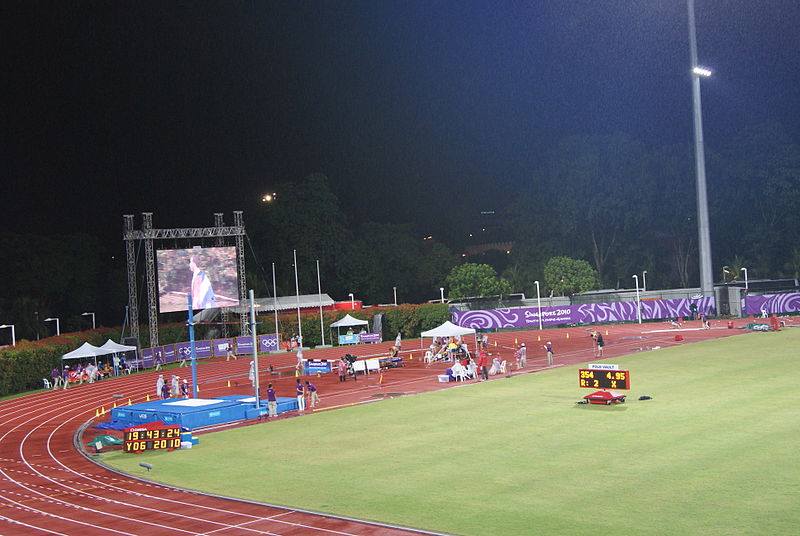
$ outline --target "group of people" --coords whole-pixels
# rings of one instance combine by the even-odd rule
[[[85,364],[78,363],[71,368],[67,364],[61,370],[54,368],[51,373],[52,380],[51,385],[53,389],[68,389],[70,382],[76,382],[79,386],[85,382],[92,383],[119,373],[119,366],[116,370],[107,362],[96,366],[92,361]]]
[[[163,399],[176,398],[183,398],[188,399],[190,391],[188,382],[185,378],[181,381],[180,377],[176,375],[172,375],[169,383],[166,382],[163,374],[160,374],[156,383],[156,395]]]
[[[449,361],[457,361],[471,358],[468,344],[459,336],[453,337],[435,337],[429,347],[426,360],[430,362],[442,360]]]

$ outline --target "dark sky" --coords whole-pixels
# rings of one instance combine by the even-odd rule
[[[653,146],[692,142],[687,11],[683,0],[460,1],[34,2],[26,0],[3,3],[3,162],[4,188],[3,230],[57,233],[88,232],[121,242],[122,214],[153,211],[155,227],[212,225],[214,212],[246,211],[258,210],[258,197],[275,184],[318,171],[326,174],[353,220],[410,221],[442,225],[436,207],[493,208],[523,183],[543,150],[565,135],[624,132]],[[800,131],[800,3],[794,0],[695,0],[700,62],[716,72],[702,87],[707,142],[713,144],[747,123],[781,121],[796,137]]]

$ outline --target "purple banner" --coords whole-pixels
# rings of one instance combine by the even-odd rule
[[[280,350],[278,342],[278,338],[277,334],[267,334],[258,336],[259,344],[259,352],[271,352],[275,351]]]
[[[775,313],[779,313],[800,312],[800,293],[789,293],[785,294],[768,295],[754,296],[746,296],[744,299],[744,314],[748,314],[763,316]]]
[[[164,363],[170,363],[176,361],[175,348],[175,344],[163,345],[163,355]]]
[[[253,341],[251,336],[241,336],[235,337],[236,349],[236,355],[251,355],[253,352]]]
[[[146,348],[141,350],[141,366],[142,368],[153,366],[153,348]],[[146,362],[149,365],[145,365]]]
[[[212,344],[213,352],[215,357],[226,356],[228,348],[233,346],[233,339],[229,338],[224,339],[213,339]]]
[[[380,333],[359,333],[359,343],[380,343],[382,340]]]
[[[211,341],[205,340],[200,341],[195,341],[195,352],[196,358],[208,358],[212,357],[213,353],[212,352]]]
[[[582,324],[608,322],[637,321],[637,302],[622,302],[545,307],[541,308],[542,324],[549,326],[563,324]],[[453,312],[453,322],[461,326],[476,329],[490,329],[539,326],[539,308],[534,307],[521,308],[458,312]],[[679,299],[640,301],[642,320],[684,317],[691,317],[691,303],[695,304],[697,313],[714,314],[714,299],[709,297],[697,299]]]
[[[181,360],[186,359],[188,360],[191,359],[191,350],[189,342],[183,342],[175,344],[177,358]]]

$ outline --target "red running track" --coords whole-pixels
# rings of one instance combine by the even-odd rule
[[[154,393],[157,373],[147,372],[64,389],[42,392],[0,403],[0,536],[70,535],[91,536],[109,535],[144,536],[167,534],[229,536],[278,535],[396,536],[425,533],[406,529],[217,497],[175,489],[114,473],[91,461],[82,451],[75,435],[83,425],[94,419],[97,408],[110,409],[113,403],[142,402],[147,394]],[[407,366],[372,375],[340,384],[334,374],[312,379],[319,387],[322,404],[315,411],[327,411],[346,405],[373,402],[384,397],[407,395],[453,386],[436,380],[448,365],[444,362],[427,365],[421,361],[423,352],[413,340],[403,344]],[[511,363],[515,341],[528,344],[528,369],[513,374],[534,372],[547,367],[541,345],[547,340],[553,341],[556,367],[595,360],[588,327],[494,334],[490,336],[490,350]],[[712,330],[698,330],[699,323],[685,323],[683,331],[671,330],[667,324],[600,326],[606,337],[605,358],[628,354],[643,348],[681,344],[742,333],[736,329],[725,329],[722,321]],[[250,359],[242,358],[235,361],[213,360],[198,367],[198,380],[202,397],[252,392],[246,377]],[[292,353],[260,358],[260,383],[274,382],[279,395],[291,397],[294,380]],[[361,356],[387,353],[391,343],[305,352],[307,358],[335,358],[346,351]],[[266,371],[269,365],[288,374],[271,374]],[[188,368],[166,371],[188,376]],[[684,342],[674,341],[677,332],[683,334]],[[748,322],[738,319],[737,326]]]

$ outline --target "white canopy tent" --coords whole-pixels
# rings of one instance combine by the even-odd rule
[[[133,346],[119,344],[109,339],[99,348],[109,351],[105,353],[118,353],[128,351],[132,351],[137,350],[137,347]]]
[[[342,327],[367,326],[369,325],[368,321],[358,319],[353,317],[349,314],[346,314],[344,317],[337,321],[330,324],[330,328],[337,327],[337,336],[341,335],[340,334],[339,329]]]
[[[445,323],[433,329],[421,333],[421,337],[447,337],[467,335],[476,333],[476,330],[472,328],[467,328],[456,325],[449,321],[446,321]]]
[[[77,359],[90,358],[94,360],[95,367],[97,364],[97,356],[111,353],[111,351],[97,347],[85,341],[80,347],[72,351],[62,355],[62,361],[70,359]]]
[[[337,321],[330,324],[330,327],[348,327],[364,325],[368,325],[368,321],[358,319],[353,317],[349,314],[346,314],[343,318]]]

